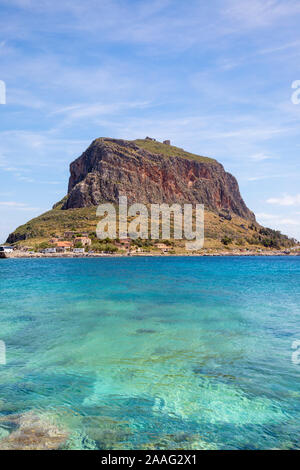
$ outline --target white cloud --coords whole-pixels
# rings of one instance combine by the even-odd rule
[[[3,201],[5,202],[0,202],[0,206],[11,207],[23,207],[27,204],[21,203],[20,203],[12,201]]]
[[[257,213],[256,216],[263,224],[273,223],[277,225],[284,225],[282,226],[289,225],[300,226],[300,220],[298,220],[294,218],[285,217],[284,215],[273,214],[265,213]]]
[[[291,225],[300,226],[300,221],[298,220],[287,218],[282,218],[280,222],[284,225]]]
[[[121,102],[117,103],[105,104],[101,103],[89,104],[80,104],[58,109],[50,114],[65,114],[67,117],[67,121],[70,122],[76,119],[91,118],[103,115],[115,114],[125,110],[136,108],[143,108],[147,107],[151,103],[144,101],[146,102],[129,102],[123,103]]]
[[[6,160],[1,154],[0,156],[0,169],[6,172],[12,173],[13,176],[19,181],[21,181],[29,183],[33,183],[34,179],[28,176],[28,172],[31,170],[20,167],[10,166],[8,162]]]
[[[0,132],[0,168],[4,171],[11,172],[16,178],[24,176],[26,178],[31,176],[32,171],[36,171],[38,167],[53,167],[59,164],[67,169],[68,164],[90,144],[91,140],[70,139],[58,136],[56,128],[39,132],[34,132],[23,130],[13,130]],[[14,165],[11,165],[10,161],[14,161]]]
[[[12,208],[15,210],[20,210],[31,211],[42,210],[38,207],[32,207],[24,203],[21,203],[13,201],[1,201],[0,204],[1,207],[4,208]]]
[[[26,90],[19,89],[9,88],[9,94],[7,104],[10,105],[15,105],[38,110],[46,106],[47,104],[46,102],[38,98],[32,93]]]
[[[294,196],[286,194],[281,197],[277,198],[269,198],[267,201],[267,203],[271,204],[275,204],[281,206],[295,206],[300,205],[300,194],[298,194]]]
[[[268,219],[269,221],[272,220],[277,219],[278,217],[277,215],[266,213],[256,213],[256,217],[259,219],[267,221]]]
[[[53,32],[54,27],[57,32],[87,34],[95,40],[101,42],[106,41],[139,44],[150,46],[158,46],[155,53],[164,53],[164,46],[167,45],[173,49],[184,49],[196,43],[206,42],[208,37],[214,40],[227,30],[220,24],[218,28],[213,26],[216,16],[220,15],[220,10],[216,7],[214,12],[210,12],[203,3],[196,0],[185,2],[170,0],[146,0],[132,4],[130,0],[126,2],[118,0],[71,0],[57,1],[39,0],[35,1],[17,0],[1,0],[6,3],[12,3],[24,9],[24,15],[32,14],[40,20],[34,24],[36,31]],[[29,32],[20,26],[17,18],[14,25],[5,25],[7,32],[11,34],[16,33],[19,37],[28,36]],[[212,22],[202,21],[202,17],[209,15]],[[188,34],[182,34],[183,31],[188,31]],[[57,21],[57,17],[61,18],[61,21]]]
[[[249,155],[251,156],[249,158],[255,161],[261,161],[268,160],[273,158],[275,158],[269,155],[264,154],[266,153],[260,152],[262,153],[257,153],[253,155]]]
[[[284,234],[289,234],[289,236],[299,240],[300,238],[300,220],[298,215],[298,217],[291,214],[287,216],[284,214],[256,213],[256,217],[258,222],[264,226],[270,227],[276,230],[280,230]]]
[[[279,21],[283,21],[285,17],[293,17],[300,13],[300,3],[296,0],[228,0],[227,5],[229,6],[223,10],[225,15],[230,18],[236,23],[236,28],[248,28],[246,29],[265,27],[275,24]]]
[[[281,177],[278,175],[262,175],[260,176],[255,176],[246,178],[248,182],[249,181],[259,181],[272,178]]]
[[[264,55],[267,54],[271,54],[287,50],[288,49],[298,48],[300,44],[300,41],[298,40],[296,41],[290,42],[285,44],[281,44],[278,46],[268,48],[257,51],[256,50],[256,54]]]

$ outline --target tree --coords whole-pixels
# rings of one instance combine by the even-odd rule
[[[77,242],[74,244],[74,248],[83,248],[83,246],[81,242]]]
[[[232,239],[230,237],[226,236],[224,236],[221,240],[222,243],[226,246],[232,243]]]
[[[35,246],[35,251],[39,251],[44,250],[44,249],[53,247],[54,246],[47,242],[43,242]]]

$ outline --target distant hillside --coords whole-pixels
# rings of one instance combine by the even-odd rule
[[[276,231],[263,228],[256,222],[254,214],[249,210],[241,197],[237,181],[230,173],[225,172],[223,166],[214,159],[196,155],[165,143],[161,143],[149,138],[130,141],[106,138],[100,138],[93,141],[86,151],[70,165],[70,177],[67,195],[49,211],[19,227],[9,236],[7,242],[32,245],[44,242],[55,236],[61,236],[68,230],[89,232],[94,233],[97,225],[96,206],[103,202],[117,203],[120,195],[127,195],[129,203],[138,202],[147,204],[154,203],[203,203],[205,207],[205,247],[239,246],[276,247],[293,245],[294,241]],[[181,242],[175,242],[176,247],[180,248]]]

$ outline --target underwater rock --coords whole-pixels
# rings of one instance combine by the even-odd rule
[[[9,435],[9,431],[7,429],[0,427],[0,440],[7,437]]]
[[[213,443],[208,442],[203,439],[203,437],[198,434],[191,434],[187,432],[177,432],[179,433],[162,435],[161,437],[151,441],[147,443],[142,446],[142,450],[217,450],[217,446]]]
[[[0,423],[7,429],[12,429],[9,435],[0,440],[0,450],[53,450],[57,449],[66,441],[68,434],[66,431],[61,429],[51,421],[48,416],[42,416],[38,415],[33,412],[27,412],[27,413],[16,415],[9,415],[0,417]]]
[[[99,449],[104,450],[116,449],[123,445],[124,441],[128,441],[132,433],[127,423],[123,423],[111,418],[103,416],[94,416],[86,419],[86,427],[88,436],[91,440],[95,441]]]
[[[62,450],[98,450],[98,448],[96,444],[96,442],[89,438],[86,434],[81,431],[75,431],[75,432],[71,434],[67,440],[60,448]]]
[[[1,399],[0,400],[0,413],[6,412],[13,413],[17,413],[19,409],[19,405],[15,402],[14,403]]]
[[[150,329],[138,329],[137,328],[136,333],[141,334],[151,334],[156,333],[156,330]]]

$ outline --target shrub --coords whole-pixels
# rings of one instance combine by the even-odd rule
[[[77,242],[74,244],[74,248],[83,248],[83,246],[81,242]]]
[[[226,246],[232,243],[232,239],[230,237],[226,236],[224,236],[221,240],[222,243]]]
[[[44,250],[44,249],[53,247],[54,246],[47,242],[42,242],[42,243],[35,245],[34,249],[36,250],[34,251],[39,251]]]
[[[262,241],[263,246],[270,248],[274,248],[279,249],[280,247],[280,246],[277,240],[266,238]]]

